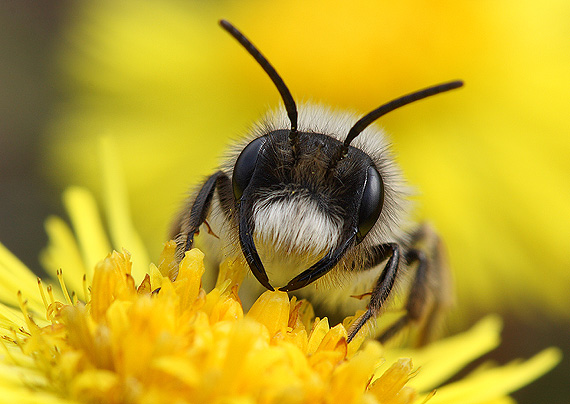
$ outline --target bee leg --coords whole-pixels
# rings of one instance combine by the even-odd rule
[[[411,249],[404,255],[408,266],[417,262],[414,279],[411,286],[405,309],[406,313],[380,336],[379,340],[383,343],[389,340],[405,327],[413,323],[417,324],[418,334],[415,342],[419,346],[426,344],[433,336],[441,320],[441,315],[451,303],[451,297],[446,260],[442,248],[442,244],[438,237],[429,226],[423,225],[412,237],[413,244],[424,247],[426,251],[416,248]]]
[[[389,250],[391,254],[386,264],[372,291],[368,307],[365,313],[350,327],[347,340],[349,343],[365,324],[369,320],[376,317],[379,313],[383,305],[389,296],[398,273],[401,254],[401,247],[396,242],[379,245],[374,249],[378,257],[372,260],[381,262],[387,258]]]
[[[209,177],[204,183],[196,195],[189,212],[183,213],[183,219],[180,226],[176,231],[178,244],[182,254],[192,248],[195,234],[198,234],[200,225],[204,223],[209,213],[214,192],[217,189],[222,208],[228,215],[233,207],[233,195],[231,182],[228,176],[222,171],[218,171]]]
[[[378,338],[382,344],[386,342],[395,336],[395,335],[412,322],[416,322],[423,318],[428,310],[429,291],[427,289],[427,269],[429,265],[428,261],[425,255],[422,251],[413,249],[406,254],[406,260],[408,264],[418,263],[415,275],[405,309],[407,313],[399,319]]]

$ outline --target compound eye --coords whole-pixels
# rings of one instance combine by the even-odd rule
[[[257,160],[261,149],[267,139],[263,136],[252,141],[244,148],[238,157],[234,167],[232,179],[233,191],[236,201],[239,201],[250,181],[256,166]]]
[[[369,166],[367,172],[367,176],[359,209],[358,224],[358,230],[357,237],[359,242],[361,241],[375,224],[382,210],[384,195],[384,188],[382,178],[374,166]]]

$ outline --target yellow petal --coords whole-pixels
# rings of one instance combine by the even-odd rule
[[[336,351],[343,352],[346,356],[347,348],[347,332],[342,324],[338,324],[329,330],[325,335],[323,339],[319,345],[316,352],[323,351]]]
[[[369,388],[369,391],[375,395],[381,403],[399,403],[412,402],[415,398],[415,393],[405,388],[406,383],[409,381],[413,369],[412,360],[408,358],[402,358],[393,364],[376,380],[372,384]]]
[[[64,271],[66,282],[71,290],[75,291],[81,300],[85,300],[88,296],[84,296],[83,289],[82,278],[86,271],[76,239],[68,225],[60,218],[52,216],[45,220],[45,227],[49,240],[48,246],[41,252],[40,259],[42,265],[51,277],[55,279],[57,271],[60,269]]]
[[[123,172],[119,165],[120,160],[116,150],[115,146],[108,137],[101,137],[99,143],[99,154],[101,162],[101,170],[103,178],[105,205],[105,211],[108,217],[109,229],[114,248],[120,250],[127,247],[136,258],[133,264],[133,271],[132,275],[137,283],[141,282],[145,274],[150,263],[146,250],[141,240],[132,223],[127,194],[125,191],[126,185],[123,176]]]
[[[34,288],[37,292],[37,278],[25,265],[0,243],[0,297],[2,301],[18,308],[19,304],[16,293],[20,289],[28,300],[29,308],[38,313],[45,312],[45,307],[39,295],[33,292]]]
[[[468,331],[433,343],[420,350],[391,350],[385,354],[387,362],[393,362],[400,357],[413,357],[415,365],[423,370],[410,381],[410,385],[420,391],[429,392],[475,359],[498,346],[500,339],[499,335],[502,325],[501,320],[495,316],[488,316],[479,322]]]
[[[87,272],[88,279],[91,279],[93,275],[93,269],[99,260],[111,250],[109,241],[104,230],[103,225],[94,198],[90,192],[83,188],[77,187],[71,187],[66,189],[63,196],[65,205],[69,215],[78,240]]]
[[[560,351],[554,348],[550,348],[545,350],[524,362],[517,361],[501,367],[487,370],[440,388],[435,396],[430,400],[430,404],[467,404],[484,402],[500,398],[538,378],[558,364],[562,356]]]
[[[242,262],[241,260],[228,258],[223,261],[220,266],[216,283],[215,287],[220,288],[225,281],[229,279],[231,280],[229,287],[236,285],[241,285],[242,282],[249,270],[249,267]]]
[[[158,265],[158,269],[163,277],[167,277],[173,282],[176,278],[179,270],[178,265],[175,258],[176,256],[176,250],[177,246],[175,241],[171,240],[164,244],[164,246],[159,258]]]
[[[106,402],[111,396],[112,398],[111,390],[118,387],[120,381],[118,378],[117,374],[112,371],[106,370],[95,369],[84,371],[75,378],[70,388],[72,396],[79,398],[84,397],[88,397],[95,402]]]
[[[92,289],[91,312],[95,321],[100,321],[104,318],[106,310],[115,299],[128,300],[134,300],[136,297],[136,291],[133,279],[130,276],[130,258],[127,252],[120,253],[114,252],[106,257],[104,260],[97,264],[94,275]]]
[[[285,333],[287,329],[289,317],[289,299],[286,292],[276,291],[265,291],[257,300],[250,309],[246,316],[265,325],[269,331],[269,335],[273,336],[278,332]]]
[[[334,398],[335,402],[344,403],[360,403],[365,392],[362,387],[367,385],[376,366],[378,365],[377,360],[380,356],[382,351],[380,344],[375,341],[371,341],[349,361],[346,361],[336,368],[331,378],[331,387],[330,396]]]
[[[322,341],[329,331],[329,327],[328,318],[324,318],[319,320],[315,322],[309,336],[307,351],[308,354],[312,354],[316,352]]]
[[[200,373],[195,364],[187,360],[186,358],[175,355],[171,356],[162,356],[153,361],[151,366],[177,378],[185,384],[193,387],[197,386],[201,378]]]

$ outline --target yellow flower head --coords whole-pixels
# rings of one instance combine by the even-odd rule
[[[19,302],[26,321],[26,328],[5,337],[4,344],[10,353],[16,345],[24,357],[31,359],[52,394],[79,402],[134,403],[186,402],[207,403],[241,400],[245,402],[332,402],[341,398],[347,402],[381,402],[410,403],[418,396],[413,389],[404,385],[414,370],[410,359],[396,361],[385,374],[375,376],[375,370],[381,362],[382,347],[372,340],[360,351],[361,337],[348,344],[346,328],[341,324],[330,328],[326,319],[314,319],[309,303],[288,298],[285,292],[265,292],[245,316],[237,292],[246,269],[231,262],[223,263],[216,287],[207,294],[201,287],[201,277],[204,272],[203,255],[198,249],[189,251],[178,267],[173,264],[175,242],[166,243],[158,268],[153,266],[140,285],[134,285],[129,252],[113,252],[96,265],[88,299],[83,303],[68,296],[65,303],[55,300],[50,288],[46,294],[40,282],[41,295],[45,297],[45,319],[37,322],[24,301]],[[13,365],[23,368],[22,355],[13,358]],[[29,386],[41,390],[42,385]],[[171,280],[176,269],[176,281]]]
[[[61,271],[56,271],[61,287],[61,298],[57,298],[53,288],[38,281],[40,291],[28,301],[18,292],[19,313],[8,306],[0,306],[4,354],[0,367],[0,402],[109,403],[420,403],[428,399],[432,402],[485,402],[502,397],[508,392],[542,374],[557,362],[560,353],[553,349],[545,351],[527,362],[509,365],[503,368],[484,369],[463,380],[441,388],[433,398],[434,388],[471,360],[497,345],[498,319],[489,318],[467,333],[429,346],[419,351],[387,350],[374,340],[366,341],[362,333],[347,344],[347,328],[355,316],[331,328],[326,318],[315,318],[309,302],[290,299],[285,292],[265,292],[245,314],[237,293],[247,269],[238,262],[227,260],[222,264],[215,288],[207,294],[200,286],[204,271],[203,254],[197,249],[189,250],[178,266],[175,261],[175,242],[165,244],[158,266],[152,265],[139,285],[133,279],[130,253],[114,251],[96,265],[90,285],[83,276],[82,300],[75,292],[69,293]],[[3,248],[0,257],[3,272],[10,269],[15,276],[26,276],[26,270]]]

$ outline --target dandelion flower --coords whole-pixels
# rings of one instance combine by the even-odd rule
[[[4,247],[0,247],[0,332],[3,352],[0,362],[0,402],[41,403],[424,403],[473,403],[506,402],[508,393],[540,376],[558,362],[560,354],[556,349],[547,349],[530,360],[499,367],[485,366],[457,382],[444,384],[447,379],[470,362],[498,345],[500,320],[490,316],[465,333],[434,343],[422,349],[402,351],[386,348],[361,333],[347,344],[347,327],[355,317],[331,327],[326,318],[315,318],[310,303],[290,298],[283,292],[265,292],[245,314],[237,293],[247,270],[240,261],[224,260],[214,289],[207,293],[200,285],[204,271],[203,254],[197,249],[190,250],[178,265],[175,260],[175,242],[166,243],[157,265],[151,264],[145,273],[135,274],[133,262],[138,259],[126,250],[111,252],[89,271],[86,259],[110,244],[95,211],[92,196],[85,190],[75,188],[67,191],[65,196],[78,240],[63,221],[53,218],[46,223],[51,242],[43,257],[53,278],[45,283],[37,278]],[[132,229],[126,217],[120,222]],[[58,261],[63,269],[53,269]]]

